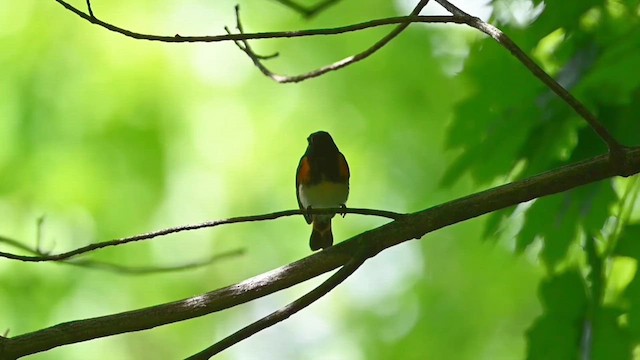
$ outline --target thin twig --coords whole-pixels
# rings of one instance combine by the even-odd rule
[[[243,340],[257,333],[286,319],[307,307],[325,295],[340,284],[356,271],[365,261],[368,257],[363,254],[366,247],[361,247],[362,251],[354,256],[341,268],[324,282],[306,294],[282,308],[262,318],[232,334],[200,352],[187,358],[189,360],[201,360],[208,359]]]
[[[171,43],[192,43],[205,42],[203,43],[259,39],[271,39],[304,37],[315,36],[336,35],[368,29],[384,26],[417,22],[424,23],[464,23],[465,19],[454,16],[400,16],[377,19],[339,27],[293,31],[267,32],[202,36],[190,36],[178,35],[170,36],[149,34],[145,34],[128,30],[95,18],[62,0],[54,0],[65,8],[85,20],[109,31],[114,32],[133,39],[164,42]]]
[[[255,39],[268,39],[301,37],[325,35],[334,35],[393,24],[398,24],[397,28],[371,47],[363,52],[330,65],[305,74],[294,76],[285,76],[274,74],[260,63],[261,58],[254,53],[250,52],[250,48],[240,48],[247,54],[263,73],[278,82],[297,82],[319,76],[331,71],[337,70],[366,58],[377,51],[412,23],[448,23],[467,24],[487,34],[508,50],[536,76],[562,99],[573,108],[575,112],[585,119],[588,123],[607,145],[616,167],[625,162],[622,157],[624,146],[618,142],[586,107],[545,72],[522,51],[514,42],[498,29],[482,20],[472,16],[445,0],[436,1],[453,14],[453,16],[417,16],[428,0],[421,1],[410,16],[384,18],[335,28],[280,32],[245,33],[208,36],[165,36],[139,33],[124,29],[100,20],[95,17],[88,1],[89,14],[83,12],[63,0],[54,0],[68,10],[87,21],[112,31],[134,39],[175,43],[236,41]]]
[[[247,54],[252,61],[266,76],[279,83],[296,83],[323,75],[329,72],[338,70],[363,60],[374,54],[396,37],[410,25],[412,21],[407,21],[397,25],[395,28],[381,39],[365,50],[357,54],[338,61],[334,63],[300,75],[288,76],[278,75],[272,72],[262,64],[260,59],[251,49],[245,39],[242,43],[246,46],[238,46],[241,50]],[[429,0],[420,0],[408,17],[418,16],[421,10],[428,4]],[[241,34],[243,33],[239,13],[238,7],[236,4],[236,17],[237,27]]]
[[[278,82],[281,77],[273,73],[266,67],[262,63],[262,61],[277,57],[278,52],[271,56],[264,56],[256,54],[250,46],[247,40],[237,40],[239,41],[234,41],[235,45],[246,54],[253,62],[256,67],[266,76],[271,78]],[[239,5],[234,6],[236,18],[236,28],[240,34],[244,34],[244,30],[240,20],[239,11]],[[225,26],[225,31],[230,35],[232,34],[230,30]]]
[[[176,233],[214,227],[229,224],[271,220],[282,217],[306,214],[324,214],[333,213],[356,214],[383,217],[390,219],[398,219],[404,216],[403,214],[383,210],[356,208],[335,208],[331,209],[290,210],[282,211],[259,215],[243,216],[225,219],[169,228],[143,234],[102,242],[90,244],[67,252],[51,255],[46,254],[35,256],[22,255],[4,252],[0,252],[0,257],[16,260],[28,262],[59,261],[66,260],[76,256],[108,247],[116,246],[128,243],[147,240],[158,237]]]
[[[427,22],[434,23],[457,22],[461,20],[454,17],[422,17],[417,16],[430,0],[421,0],[414,9],[409,16],[384,19],[338,28],[293,32],[279,32],[248,34],[232,34],[213,36],[183,36],[177,34],[173,37],[136,33],[102,21],[83,12],[62,0],[55,0],[67,9],[86,20],[107,29],[135,39],[169,42],[208,42],[231,41],[272,38],[284,38],[319,35],[329,35],[360,30],[373,27],[392,24],[397,24],[395,29],[370,47],[362,52],[332,64],[301,75],[293,76],[284,76],[271,74],[270,78],[281,83],[298,82],[320,76],[328,72],[337,70],[363,60],[378,51],[403,31],[413,22]],[[260,60],[258,56],[241,48],[255,62]]]
[[[95,18],[92,8],[90,0],[86,0],[86,2],[89,14],[91,17]]]
[[[574,110],[577,114],[581,116],[607,145],[611,154],[615,157],[619,157],[622,152],[623,147],[608,131],[588,109],[569,92],[549,75],[523,51],[506,35],[496,27],[468,14],[446,0],[435,0],[441,5],[455,16],[463,17],[468,19],[467,24],[479,30],[488,35],[509,51],[535,76],[554,92]]]
[[[62,264],[92,269],[102,270],[129,275],[144,275],[149,274],[173,272],[197,268],[206,266],[218,261],[228,258],[242,255],[246,251],[243,249],[236,249],[216,254],[206,259],[182,264],[167,266],[130,266],[94,260],[62,260],[58,262]],[[40,257],[49,255],[43,252],[39,249],[30,247],[14,239],[0,236],[0,242],[13,247]]]
[[[177,265],[157,266],[130,266],[90,260],[72,260],[65,263],[70,265],[92,269],[102,270],[127,275],[145,275],[165,273],[182,271],[195,269],[210,265],[225,259],[239,256],[245,254],[245,249],[236,249],[215,254],[207,259]]]
[[[43,214],[42,216],[38,217],[37,221],[36,222],[36,228],[35,249],[37,253],[42,254],[44,253],[41,248],[42,240],[42,229],[45,218]]]

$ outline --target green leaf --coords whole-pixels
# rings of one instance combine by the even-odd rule
[[[543,314],[535,320],[533,324],[527,331],[527,359],[534,360],[540,359],[549,360],[566,360],[578,358],[587,304],[587,299],[582,278],[578,270],[574,269],[560,274],[554,275],[544,280],[539,286],[539,296],[543,306]]]
[[[630,333],[633,339],[636,343],[640,342],[640,277],[637,271],[633,279],[625,290],[624,293],[624,297],[629,300],[628,315],[628,322]]]
[[[524,250],[525,247],[531,244],[536,236],[542,236],[543,246],[540,256],[545,265],[552,267],[564,259],[571,244],[576,241],[576,236],[577,226],[575,220],[577,216],[576,207],[571,202],[567,202],[567,196],[555,196],[548,199],[542,199],[535,202],[527,212],[525,223],[516,243],[518,250]]]
[[[632,359],[632,348],[628,328],[622,327],[619,320],[622,314],[620,310],[611,308],[599,308],[595,315],[593,323],[593,327],[591,349],[591,359],[596,360],[621,359]]]
[[[548,34],[561,26],[569,33],[573,33],[579,31],[580,19],[587,11],[595,7],[602,7],[606,5],[606,1],[600,0],[584,0],[580,1],[546,1],[544,11],[528,30],[534,32]]]
[[[604,226],[606,221],[612,214],[611,210],[617,199],[617,197],[610,180],[606,180],[601,182],[576,189],[576,191],[571,193],[576,201],[580,202],[579,207],[579,215],[578,220],[584,230],[591,234],[596,234],[600,232]]]
[[[520,149],[519,157],[527,161],[525,169],[518,178],[523,178],[541,173],[566,162],[568,158],[576,146],[578,138],[578,128],[584,125],[583,120],[568,116],[566,109],[558,114],[549,114],[552,118],[538,125],[530,132],[526,141]],[[547,109],[548,113],[552,110]]]
[[[589,265],[588,273],[586,277],[589,284],[591,302],[592,306],[599,306],[601,303],[603,298],[605,278],[604,277],[602,256],[598,252],[597,245],[597,241],[595,237],[588,234],[586,238],[584,249],[586,253],[587,261]]]
[[[485,227],[483,233],[483,238],[489,240],[495,240],[498,238],[501,224],[512,214],[515,208],[511,208],[501,211],[497,211],[492,213],[487,216],[487,220],[485,223]]]
[[[618,241],[614,250],[614,254],[621,256],[631,257],[637,260],[640,260],[640,224],[633,224],[625,227]]]
[[[609,209],[616,199],[615,193],[612,188],[610,182],[606,181],[600,183],[592,184],[563,194],[537,200],[526,212],[525,221],[516,241],[516,251],[522,251],[530,245],[538,235],[542,237],[543,247],[540,255],[545,265],[552,267],[564,259],[567,254],[569,248],[578,238],[577,230],[581,227],[589,233],[598,233],[610,215]]]
[[[594,66],[592,71],[587,74],[577,90],[593,103],[599,105],[630,105],[640,84],[640,78],[636,76],[629,76],[637,71],[637,65],[640,61],[640,53],[638,49],[640,45],[640,27],[636,27],[626,31],[622,34],[613,36],[607,40],[612,42],[600,56]],[[609,119],[602,117],[603,122],[615,123]]]
[[[623,296],[628,302],[628,322],[631,335],[636,343],[640,342],[640,275],[636,269],[634,277],[624,291]],[[614,250],[615,255],[630,257],[636,259],[636,261],[640,260],[640,224],[635,224],[626,226],[623,231]]]

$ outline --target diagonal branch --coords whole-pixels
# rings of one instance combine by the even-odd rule
[[[92,8],[90,0],[86,0],[86,1],[88,12],[90,16],[95,18]]]
[[[108,23],[98,19],[94,15],[89,1],[87,0],[88,14],[71,5],[63,0],[54,0],[68,10],[87,21],[111,31],[136,39],[176,43],[234,41],[250,58],[263,74],[280,83],[297,82],[320,76],[328,72],[340,69],[366,58],[376,52],[394,38],[410,24],[415,22],[428,23],[449,23],[466,24],[483,32],[491,37],[508,50],[531,72],[570,106],[582,117],[608,146],[612,158],[619,163],[623,161],[624,146],[619,143],[587,108],[570,93],[559,84],[522,51],[513,41],[500,30],[478,18],[473,17],[446,0],[436,0],[441,5],[454,16],[418,16],[420,11],[430,0],[422,0],[416,7],[409,16],[384,18],[340,27],[299,31],[248,33],[231,34],[208,36],[166,36],[137,33]],[[396,23],[396,28],[386,36],[365,51],[332,64],[304,74],[293,76],[278,75],[272,72],[262,64],[263,58],[255,54],[245,41],[251,39],[265,39],[286,38],[342,34]],[[240,19],[236,9],[236,19],[239,29],[241,29]],[[290,0],[282,0],[292,4]],[[326,0],[327,4],[333,0]]]
[[[365,50],[357,54],[331,64],[303,74],[291,76],[286,76],[274,74],[263,65],[260,58],[252,51],[247,42],[243,40],[244,46],[240,46],[237,41],[236,43],[242,51],[246,53],[253,62],[266,76],[279,83],[295,83],[321,76],[329,72],[338,70],[363,60],[377,52],[395,38],[411,24],[410,20],[399,24],[390,32],[381,39]],[[428,4],[429,0],[420,0],[409,16],[409,18],[418,16],[421,10]],[[237,27],[242,35],[242,27],[239,15],[239,9],[236,4],[236,17]]]
[[[365,261],[369,257],[364,254],[366,247],[362,247],[359,252],[346,262],[346,264],[320,285],[295,301],[247,326],[198,353],[188,358],[188,360],[199,360],[208,359],[243,340],[257,333],[286,319],[305,308],[328,293],[340,284],[356,271]]]
[[[572,108],[577,114],[581,116],[606,144],[612,156],[616,159],[622,152],[623,146],[618,142],[598,120],[586,107],[569,92],[557,82],[529,57],[506,35],[496,27],[468,14],[446,0],[435,0],[441,5],[455,16],[462,17],[468,19],[467,24],[479,30],[488,35],[509,51],[535,76],[555,93]]]
[[[228,287],[183,300],[117,314],[63,323],[33,332],[9,338],[0,338],[0,348],[5,358],[15,358],[48,350],[60,346],[128,332],[144,330],[205,315],[242,304],[295,285],[342,266],[357,254],[363,247],[367,249],[366,257],[371,257],[388,248],[413,239],[417,239],[433,231],[498,210],[537,198],[554,194],[619,175],[629,176],[640,172],[640,147],[623,149],[624,159],[620,168],[607,154],[556,169],[540,175],[494,188],[411,214],[405,215],[392,222],[357,235],[334,246],[282,267]]]
[[[230,224],[271,220],[276,219],[281,217],[305,214],[327,214],[332,213],[357,214],[383,217],[391,219],[398,219],[405,215],[389,211],[372,209],[354,208],[338,208],[330,209],[291,210],[288,210],[259,215],[243,216],[213,221],[208,221],[203,223],[174,227],[143,234],[113,240],[90,244],[73,250],[58,254],[52,255],[42,254],[34,256],[21,255],[5,252],[0,252],[0,258],[4,258],[28,262],[59,261],[65,260],[90,252],[109,247],[122,245],[133,242],[148,240],[158,237],[186,231],[191,231],[206,228],[210,228]]]

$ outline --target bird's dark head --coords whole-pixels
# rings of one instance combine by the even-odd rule
[[[321,153],[334,152],[338,151],[338,149],[330,134],[324,131],[320,131],[313,133],[307,138],[309,145],[309,149],[313,152]]]

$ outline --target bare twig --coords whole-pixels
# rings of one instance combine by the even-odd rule
[[[37,221],[36,222],[36,230],[35,249],[37,253],[42,254],[44,253],[41,248],[42,238],[42,229],[45,218],[43,214],[42,216],[38,217]]]
[[[367,256],[371,257],[388,248],[410,240],[419,238],[433,231],[498,210],[537,198],[558,193],[618,175],[640,173],[640,148],[624,149],[626,161],[622,172],[612,166],[612,159],[606,154],[533,177],[501,186],[401,217],[397,220],[372,230],[367,231],[303,259],[237,284],[184,300],[117,314],[63,323],[30,333],[1,340],[5,358],[15,358],[44,351],[60,346],[128,332],[143,330],[205,315],[242,304],[292,286],[342,266],[363,248],[367,248]]]
[[[170,36],[149,34],[145,34],[128,30],[95,18],[62,0],[54,0],[65,8],[85,20],[89,22],[105,29],[133,39],[173,43],[197,43],[202,42],[206,43],[258,39],[271,39],[304,37],[315,36],[336,35],[368,29],[384,26],[402,24],[415,22],[428,23],[463,23],[464,19],[453,16],[402,16],[377,19],[349,25],[331,28],[314,29],[297,31],[265,32],[256,33],[234,34],[203,36],[188,36],[178,35]]]
[[[323,75],[328,72],[337,70],[365,59],[379,50],[403,31],[413,22],[456,22],[456,17],[433,17],[428,21],[423,17],[417,16],[430,0],[420,0],[409,16],[384,19],[372,22],[368,22],[346,27],[330,29],[322,29],[299,32],[281,32],[250,34],[232,34],[213,36],[186,36],[176,35],[172,37],[137,33],[116,26],[105,22],[83,12],[62,0],[55,0],[67,9],[86,20],[107,29],[135,39],[169,42],[208,42],[233,41],[253,39],[280,38],[320,35],[328,35],[360,30],[383,25],[397,24],[396,28],[369,48],[362,52],[344,59],[328,66],[323,67],[305,74],[294,76],[284,76],[272,74],[270,77],[276,81],[283,83],[298,82]],[[255,62],[261,60],[251,52],[250,58]],[[239,16],[236,20],[239,24]],[[250,53],[242,49],[249,55]]]
[[[149,274],[173,272],[197,268],[206,266],[218,261],[228,258],[242,255],[246,251],[243,249],[236,249],[214,255],[204,260],[169,266],[130,266],[94,260],[62,260],[58,262],[62,264],[86,268],[102,270],[130,275],[144,275]],[[0,242],[13,247],[24,251],[33,254],[38,257],[48,256],[38,248],[32,248],[14,239],[0,236]]]
[[[394,29],[370,47],[359,53],[334,63],[300,75],[288,76],[278,75],[272,72],[262,64],[260,59],[251,49],[245,39],[243,42],[244,46],[240,46],[237,41],[236,44],[241,50],[247,54],[252,61],[266,76],[279,83],[296,83],[323,75],[329,72],[338,70],[363,60],[374,54],[396,37],[410,25],[412,21],[407,21],[397,25]],[[409,16],[410,17],[418,16],[421,10],[428,4],[429,0],[420,0]],[[236,17],[237,27],[241,34],[243,33],[239,13],[238,6],[236,6]]]
[[[210,42],[233,41],[239,46],[238,41],[244,41],[252,39],[268,39],[301,37],[325,35],[333,35],[362,30],[375,27],[396,24],[396,28],[386,36],[365,51],[332,64],[304,74],[293,76],[278,75],[272,72],[261,63],[262,57],[256,55],[246,43],[239,48],[245,52],[262,72],[273,80],[283,83],[292,82],[297,82],[320,76],[328,72],[337,70],[366,58],[380,49],[406,28],[409,24],[417,22],[426,23],[464,23],[483,32],[491,37],[508,50],[528,69],[564,101],[591,126],[607,145],[616,167],[625,162],[622,156],[624,146],[619,143],[587,108],[545,72],[518,47],[513,41],[497,28],[479,19],[468,14],[446,0],[437,1],[454,16],[418,16],[421,9],[427,4],[429,0],[424,0],[419,3],[409,16],[384,18],[341,27],[298,31],[278,32],[245,33],[208,36],[165,36],[139,33],[121,28],[98,19],[94,16],[88,0],[89,14],[83,12],[63,0],[55,0],[65,8],[87,21],[119,34],[136,39],[176,43],[193,42]],[[295,8],[292,2],[285,0],[291,8]],[[241,24],[236,10],[237,23]]]
[[[234,42],[238,48],[244,52],[253,62],[256,67],[266,76],[276,81],[280,81],[283,77],[273,73],[266,67],[262,64],[262,60],[266,60],[277,57],[279,53],[276,53],[271,56],[263,56],[256,54],[250,46],[247,40],[238,40]],[[240,34],[243,34],[244,32],[242,24],[240,20],[239,11],[239,5],[236,5],[234,9],[235,9],[236,21],[236,28]],[[230,35],[232,34],[228,28],[229,27],[224,27],[225,31]]]
[[[13,247],[27,252],[30,253],[41,256],[42,255],[47,255],[37,249],[33,249],[30,247],[16,240],[7,237],[1,236],[0,237],[0,243],[3,243]]]
[[[144,275],[164,273],[183,271],[204,267],[225,259],[239,256],[245,253],[245,249],[237,249],[215,254],[207,259],[177,265],[157,266],[129,266],[91,260],[74,260],[66,262],[65,263],[70,265],[113,272],[128,275]]]
[[[340,284],[358,269],[365,261],[368,257],[364,253],[367,247],[362,247],[359,252],[354,256],[342,267],[335,273],[320,285],[301,297],[284,307],[270,314],[247,326],[200,352],[189,357],[188,360],[199,360],[208,359],[226,349],[251,336],[290,317],[294,314],[307,307]]]
[[[86,2],[89,14],[91,17],[95,18],[92,8],[90,0],[86,0]]]
[[[446,0],[435,0],[441,5],[455,16],[459,16],[468,19],[465,23],[479,30],[488,35],[509,51],[533,74],[570,106],[575,112],[583,118],[607,145],[611,154],[615,157],[619,157],[622,152],[623,147],[585,106],[549,75],[538,65],[507,36],[502,31],[478,18],[468,14]]]
[[[147,240],[158,237],[182,232],[214,227],[229,224],[271,220],[282,217],[307,214],[347,213],[383,217],[391,219],[398,219],[404,216],[404,214],[381,210],[356,208],[336,208],[332,209],[291,210],[275,212],[266,214],[237,217],[189,225],[174,227],[143,234],[103,242],[95,243],[66,252],[53,255],[43,254],[35,256],[22,255],[4,252],[0,252],[0,256],[9,259],[30,262],[57,261],[67,260],[76,256],[108,247],[116,246],[128,243]]]

